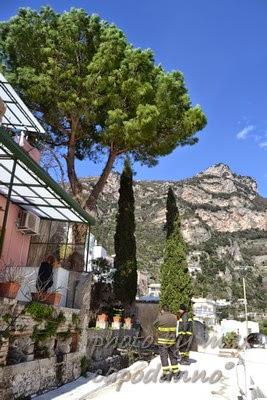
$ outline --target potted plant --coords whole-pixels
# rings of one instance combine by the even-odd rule
[[[113,322],[120,322],[121,320],[121,316],[119,314],[115,314],[113,317]]]
[[[132,318],[130,317],[126,317],[124,320],[124,328],[127,329],[131,329],[132,327]]]
[[[105,313],[101,313],[103,314],[99,314],[97,317],[98,321],[106,322],[108,319],[108,315]]]
[[[32,295],[32,300],[34,301],[38,301],[49,305],[53,305],[57,306],[60,303],[62,295],[60,292],[45,292],[39,291],[37,292],[33,292]]]
[[[4,264],[1,269],[0,274],[0,297],[4,297],[12,299],[15,299],[21,286],[21,284],[24,278],[23,267],[17,265],[9,264]]]

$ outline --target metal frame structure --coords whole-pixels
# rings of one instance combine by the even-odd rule
[[[0,235],[0,257],[2,251],[9,208],[10,203],[14,203],[26,210],[31,211],[43,219],[67,222],[71,222],[85,224],[89,227],[89,232],[87,235],[87,248],[89,252],[90,227],[95,224],[94,218],[85,211],[57,182],[52,179],[50,175],[43,170],[40,165],[35,162],[12,138],[10,132],[0,127],[0,192],[6,199],[2,229]]]
[[[6,105],[7,109],[3,118],[2,122],[2,126],[20,131],[35,132],[43,134],[45,133],[45,131],[38,121],[33,115],[9,83],[4,76],[0,72],[0,96]]]

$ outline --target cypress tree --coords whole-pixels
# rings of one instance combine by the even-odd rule
[[[190,274],[187,265],[187,247],[181,232],[181,223],[178,208],[177,208],[174,194],[171,187],[168,192],[166,219],[166,227],[167,235],[164,253],[164,259],[162,264],[160,273],[161,287],[161,291],[160,302],[161,306],[166,305],[168,306],[171,312],[177,314],[181,303],[185,304],[190,310],[190,305],[192,294],[192,283]]]
[[[166,223],[165,228],[166,232],[166,236],[168,239],[173,232],[174,230],[174,225],[175,219],[178,213],[178,208],[177,208],[175,196],[172,188],[170,186],[168,190],[166,209]]]
[[[116,230],[114,239],[115,249],[115,256],[114,265],[115,269],[114,280],[114,291],[116,299],[120,301],[124,304],[131,304],[135,299],[137,291],[137,268],[136,251],[135,228],[134,205],[133,180],[133,173],[129,161],[126,159],[120,182],[119,197],[117,219]]]

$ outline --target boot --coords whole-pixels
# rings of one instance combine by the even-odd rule
[[[175,383],[179,381],[180,380],[182,375],[181,372],[182,371],[177,371],[179,372],[175,372],[173,375],[173,380]]]
[[[180,359],[180,364],[185,365],[190,365],[190,362],[189,357],[182,357],[181,361]]]
[[[171,382],[172,377],[172,373],[166,373],[168,374],[164,374],[161,376],[159,381],[161,382],[159,383],[167,382]]]

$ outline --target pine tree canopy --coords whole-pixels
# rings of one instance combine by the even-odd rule
[[[199,106],[192,107],[182,73],[178,71],[167,72],[160,66],[155,64],[153,51],[133,47],[122,32],[114,25],[102,20],[97,15],[88,15],[84,10],[72,8],[70,11],[59,14],[49,7],[42,7],[39,12],[28,8],[20,9],[15,17],[5,22],[0,22],[0,41],[1,55],[5,63],[2,69],[7,78],[18,90],[27,103],[38,116],[46,127],[48,134],[36,139],[49,145],[60,147],[65,155],[68,176],[73,194],[80,200],[83,188],[79,183],[76,171],[75,158],[97,160],[105,154],[107,158],[103,172],[89,197],[85,202],[88,208],[94,207],[117,157],[123,154],[128,154],[136,161],[150,165],[155,165],[159,157],[169,154],[179,145],[193,144],[198,140],[194,135],[206,125],[206,118]]]

